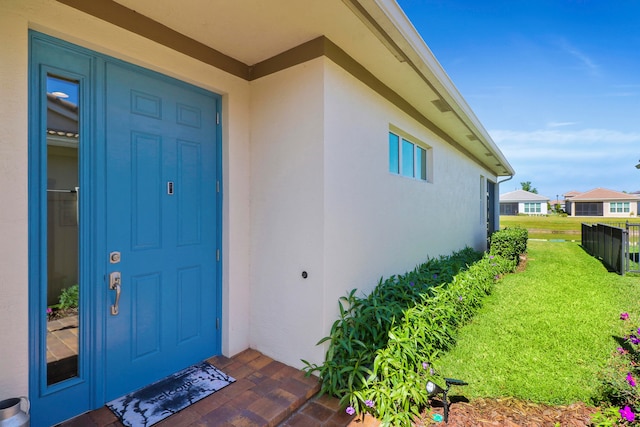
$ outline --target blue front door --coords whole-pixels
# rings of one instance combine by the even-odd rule
[[[52,425],[105,403],[220,352],[221,275],[220,266],[221,217],[220,96],[168,77],[35,32],[30,32],[29,223],[29,293],[30,369],[29,376],[32,425]],[[75,289],[77,308],[57,318],[59,297]]]
[[[215,103],[211,94],[191,88],[178,82],[118,63],[106,63],[106,246],[109,253],[107,274],[111,284],[108,299],[110,307],[106,314],[106,400],[115,398],[219,352],[216,324],[218,319],[217,271],[216,146]]]

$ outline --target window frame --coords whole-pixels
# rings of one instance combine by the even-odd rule
[[[542,213],[541,208],[541,202],[524,202],[524,213],[534,214],[537,213]]]
[[[630,202],[609,202],[610,208],[610,213],[629,213],[630,211]]]
[[[422,182],[432,182],[432,147],[394,126],[390,125],[388,133],[388,147],[389,173]],[[411,162],[405,162],[410,149]]]

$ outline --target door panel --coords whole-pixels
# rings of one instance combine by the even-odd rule
[[[207,91],[30,30],[29,93],[29,352],[30,356],[29,391],[32,425],[51,425],[99,406],[110,400],[220,352],[220,274],[216,254],[221,237],[220,194],[216,192],[216,181],[220,179],[219,126],[214,122],[220,107],[220,97]],[[57,370],[50,362],[49,309],[59,295],[50,296],[51,280],[59,276],[79,285],[79,328],[73,369]],[[118,315],[110,314],[117,292],[107,289],[112,272],[122,272]],[[75,250],[53,244],[64,230],[67,234],[76,226]],[[60,276],[51,263],[74,261]],[[60,206],[47,206],[54,195]],[[60,168],[72,159],[76,166]]]
[[[107,252],[120,251],[121,261],[110,265],[108,273],[118,270],[122,275],[118,315],[106,314],[106,401],[115,398],[219,352],[219,342],[216,324],[218,302],[216,251],[217,246],[216,159],[215,99],[210,95],[174,81],[119,64],[106,63],[106,234]],[[108,305],[116,304],[116,292],[107,290]]]

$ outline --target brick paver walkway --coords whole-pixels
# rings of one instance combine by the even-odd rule
[[[65,359],[74,356],[78,354],[78,315],[72,315],[61,319],[53,320],[47,322],[47,363]]]
[[[290,367],[272,359],[250,348],[231,358],[220,356],[208,360],[213,365],[235,378],[236,382],[158,423],[156,427],[198,427],[209,426],[232,427],[295,427],[299,426],[310,427],[371,427],[379,425],[374,419],[356,420],[340,409],[338,400],[327,396],[316,397],[320,385],[316,377],[306,377],[303,371]],[[63,423],[58,427],[123,427],[116,417],[108,408],[104,407]]]

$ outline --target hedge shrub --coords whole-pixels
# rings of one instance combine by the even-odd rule
[[[305,369],[308,373],[317,372],[322,380],[322,392],[338,397],[351,396],[354,391],[361,389],[366,379],[371,373],[377,350],[386,346],[389,338],[389,332],[393,325],[401,321],[407,309],[421,303],[425,295],[429,296],[431,288],[451,281],[456,274],[481,258],[482,254],[470,248],[466,248],[449,256],[430,259],[404,275],[392,276],[385,280],[380,279],[379,283],[368,296],[358,297],[356,288],[338,301],[340,317],[333,324],[329,336],[320,340],[318,344],[329,342],[324,364],[318,366],[303,360],[306,365]]]
[[[506,258],[514,260],[518,263],[520,255],[526,253],[528,236],[528,232],[526,229],[519,227],[514,227],[512,228],[507,228],[493,233],[490,239],[490,254],[502,256]]]
[[[526,252],[527,230],[518,228],[496,231],[492,236],[490,253],[484,255],[468,248],[448,256],[429,260],[408,273],[379,281],[377,287],[366,297],[357,297],[355,288],[339,301],[340,318],[335,321],[328,336],[320,340],[318,344],[329,342],[324,364],[318,366],[303,360],[308,375],[317,371],[322,381],[321,392],[339,397],[350,413],[370,413],[382,421],[383,425],[408,426],[427,404],[426,381],[437,378],[437,357],[455,343],[457,329],[471,319],[501,275],[515,270],[521,253]]]

